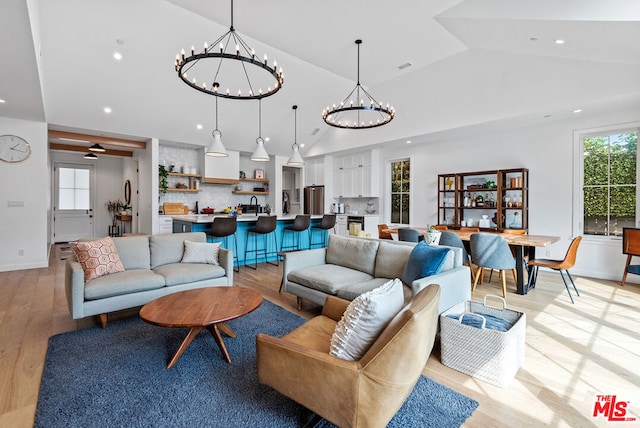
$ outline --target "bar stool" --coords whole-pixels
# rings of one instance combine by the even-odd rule
[[[224,238],[224,247],[228,249],[228,237],[233,235],[234,241],[234,271],[239,272],[239,264],[236,233],[237,229],[237,221],[236,217],[221,217],[219,216],[214,218],[211,230],[208,234],[210,236],[215,240],[217,238]]]
[[[287,227],[283,228],[282,234],[281,247],[281,253],[289,250],[300,250],[300,234],[303,232],[308,230],[310,225],[310,215],[296,215],[296,216],[292,225]],[[287,232],[293,233],[291,245],[285,247],[285,240]],[[311,231],[309,231],[309,242],[311,237]]]
[[[314,245],[321,245],[322,247],[326,247],[326,243],[327,235],[326,231],[335,227],[336,221],[336,214],[324,214],[320,224],[316,226],[312,226],[310,232],[310,249]],[[322,242],[313,243],[313,235],[314,230],[320,230],[322,234]]]
[[[257,269],[258,252],[263,252],[266,261],[269,255],[272,254],[276,255],[276,263],[268,262],[267,263],[277,266],[279,265],[279,257],[277,257],[278,250],[277,247],[277,240],[275,232],[277,224],[277,216],[259,216],[254,228],[248,228],[245,245],[245,254],[244,258],[245,262],[245,266],[249,267],[253,269]],[[275,251],[268,251],[268,240],[267,238],[269,234],[273,234],[274,244]],[[255,253],[255,259],[254,266],[249,265],[247,262],[247,253]],[[258,248],[257,236],[258,234],[263,236],[264,248]],[[249,250],[249,238],[252,234],[254,238],[253,250]]]

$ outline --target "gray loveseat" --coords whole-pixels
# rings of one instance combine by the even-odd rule
[[[66,294],[70,312],[74,320],[99,314],[102,327],[106,327],[107,313],[143,305],[161,296],[188,289],[213,286],[233,286],[233,252],[219,248],[219,265],[192,263],[180,263],[184,250],[184,241],[206,242],[206,234],[202,232],[158,235],[141,235],[113,238],[119,256],[126,271],[97,277],[85,283],[83,269],[73,255],[66,259],[65,280]]]
[[[327,296],[334,295],[347,300],[352,300],[359,295],[375,288],[394,278],[402,278],[406,264],[415,244],[404,242],[330,235],[327,248],[323,248],[286,253],[284,259],[283,290],[297,296],[298,309],[301,309],[302,299],[306,299],[323,306]],[[409,301],[411,297],[427,286],[433,284],[440,284],[441,294],[438,312],[441,313],[458,303],[471,298],[471,280],[469,267],[463,265],[461,248],[446,247],[451,249],[439,273],[413,281],[411,285],[405,284],[405,301]]]

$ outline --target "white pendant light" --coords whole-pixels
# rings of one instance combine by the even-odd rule
[[[302,157],[299,152],[299,147],[297,143],[297,104],[291,107],[294,111],[294,143],[292,146],[292,153],[286,164],[288,166],[296,167],[300,167],[304,166],[304,161]]]
[[[256,140],[257,146],[250,158],[253,161],[262,162],[266,162],[270,160],[269,154],[267,152],[264,146],[264,141],[261,136],[261,98],[259,101],[259,136]]]
[[[262,162],[266,162],[270,160],[270,158],[264,146],[264,140],[260,137],[259,136],[256,140],[257,146],[255,150],[251,156],[251,160],[254,161]]]
[[[213,140],[204,153],[208,156],[219,157],[225,157],[229,156],[221,140],[222,133],[218,128],[218,99],[217,96],[215,100],[216,104],[216,122],[214,131],[212,131]],[[213,84],[217,86],[217,83]]]

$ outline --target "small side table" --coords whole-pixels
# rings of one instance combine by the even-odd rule
[[[117,220],[120,221],[121,231],[122,229],[122,234],[126,233],[127,225],[128,223],[129,225],[129,230],[131,233],[131,229],[132,215],[124,214],[117,214],[116,217]]]

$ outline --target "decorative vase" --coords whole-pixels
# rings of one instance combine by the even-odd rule
[[[442,233],[439,231],[434,231],[432,232],[427,232],[426,239],[426,243],[429,245],[433,245],[435,246],[439,244],[440,238]]]

